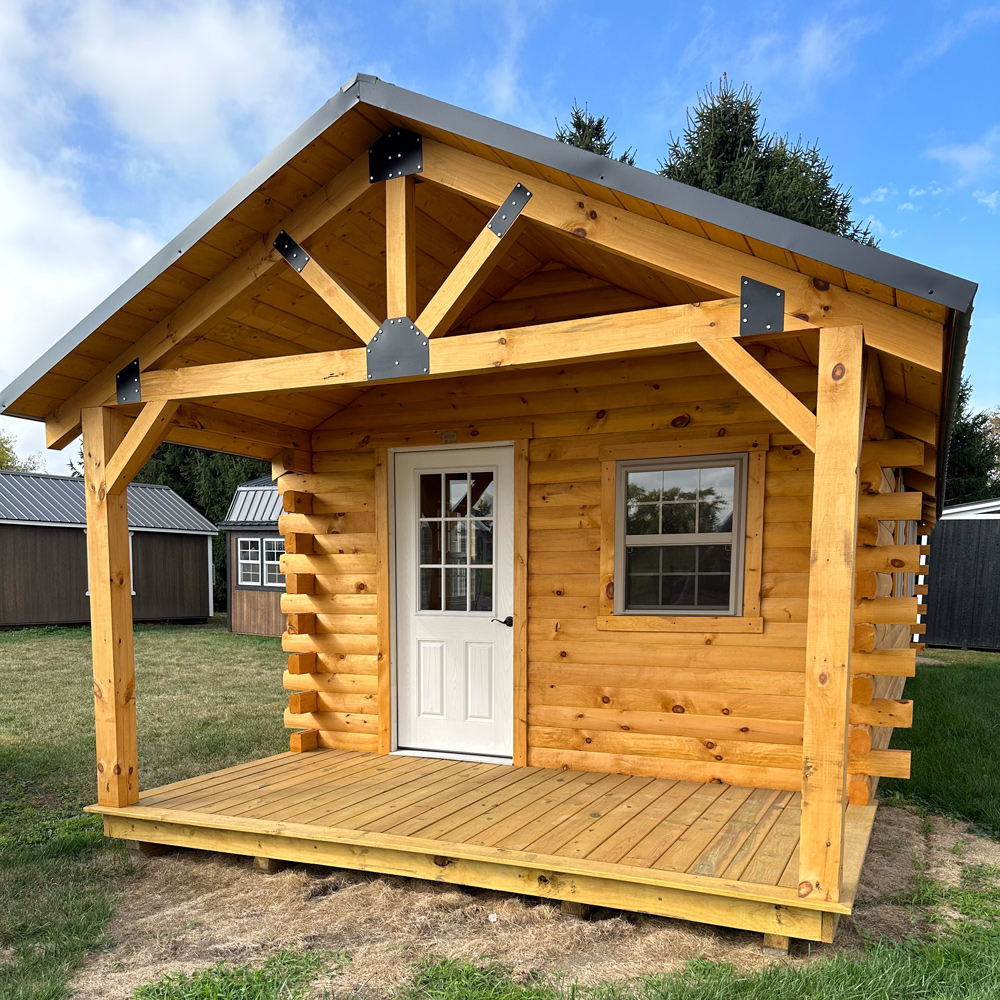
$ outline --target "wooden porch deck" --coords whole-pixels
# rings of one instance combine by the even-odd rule
[[[286,753],[146,791],[137,805],[121,808],[90,806],[87,811],[104,814],[106,834],[127,839],[416,877],[664,915],[808,940],[832,940],[837,915],[851,911],[876,807],[848,807],[843,899],[835,904],[798,898],[799,794],[791,792],[639,777],[337,750],[318,750],[301,754]]]

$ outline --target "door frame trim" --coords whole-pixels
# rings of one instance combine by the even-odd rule
[[[379,639],[378,692],[379,752],[494,763],[511,762],[515,767],[527,764],[527,589],[528,487],[528,437],[504,440],[465,441],[436,445],[381,447],[376,449],[376,520],[379,528],[377,609]],[[515,621],[513,640],[513,750],[511,758],[436,751],[421,752],[398,748],[397,630],[396,625],[397,601],[395,459],[397,453],[434,452],[501,447],[512,447],[514,471],[512,490],[514,532],[513,549],[513,613]]]

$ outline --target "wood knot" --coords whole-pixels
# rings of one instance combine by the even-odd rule
[[[592,221],[597,219],[597,212],[594,210],[590,210],[589,215]]]
[[[799,898],[805,898],[809,896],[813,890],[813,885],[808,881],[799,882],[798,889],[798,894]]]
[[[795,318],[799,319],[805,322],[809,322],[809,317],[808,313],[794,313]]]
[[[630,731],[630,726],[626,725],[622,725],[620,726],[621,730],[626,732]]]
[[[818,680],[821,685],[824,685],[828,683],[829,678],[828,674],[824,671],[819,674]]]
[[[572,230],[572,234],[581,238],[586,238],[588,232],[582,227],[577,227]]]
[[[720,713],[724,715],[729,715],[731,711],[731,710],[727,708],[723,708]]]
[[[603,419],[606,415],[606,410],[602,409],[596,412],[595,417],[597,419]]]
[[[588,737],[586,737],[584,741],[586,745],[587,744],[592,744],[592,738]]]
[[[710,750],[715,749],[716,745],[715,743],[711,741],[707,741],[705,744],[706,748]]]
[[[676,416],[671,422],[671,426],[675,428],[680,428],[685,427],[691,423],[691,416],[686,413]]]
[[[895,568],[902,568],[905,564],[904,560],[897,558],[891,558],[889,564]]]
[[[561,658],[565,658],[567,656],[567,652],[564,650],[559,652],[561,653],[559,654]]]
[[[357,588],[359,591],[363,591],[366,589],[366,585],[364,582],[360,582],[359,584],[358,582]]]
[[[113,772],[116,776],[121,774],[121,769],[120,765],[116,763],[113,768]]]
[[[684,705],[676,704],[672,706],[671,711],[676,714],[684,714],[685,710]]]
[[[563,596],[563,591],[560,589],[558,589],[554,591],[555,596]]]
[[[715,760],[718,761],[722,761],[723,759],[722,755],[715,755]]]
[[[472,429],[469,433],[470,437],[474,437],[479,436],[479,432],[480,433],[478,429]]]
[[[834,367],[832,371],[832,377],[834,381],[839,381],[843,379],[846,373],[846,369],[843,363],[839,362]]]
[[[500,337],[497,342],[501,346],[505,346],[507,343],[507,339],[504,337]]]
[[[605,695],[606,696],[602,696],[602,703],[607,704],[609,704],[611,701],[610,697]]]
[[[444,868],[449,866],[453,863],[453,859],[442,856],[435,856],[433,859],[433,863],[440,868]]]
[[[819,291],[828,291],[830,287],[830,283],[826,281],[819,278],[813,278],[812,282],[815,288]]]
[[[749,731],[749,727],[741,727],[739,731],[742,733],[748,733]]]
[[[606,595],[608,599],[613,599],[614,595],[614,585],[613,581],[607,584],[605,590]]]
[[[97,766],[99,773],[103,774],[104,772],[104,767],[103,763],[99,762]]]
[[[539,884],[546,885],[549,883],[549,878],[544,875],[539,875],[537,880]]]

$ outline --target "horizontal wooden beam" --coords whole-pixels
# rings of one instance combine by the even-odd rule
[[[738,335],[740,305],[737,299],[656,308],[487,333],[469,334],[429,341],[430,376],[453,376],[506,368],[521,368],[647,354],[670,348]],[[144,373],[142,380],[143,399],[183,399],[319,388],[332,385],[368,385],[366,349],[352,349],[274,358],[249,360]],[[788,323],[792,332],[812,329],[805,322],[791,318]]]
[[[313,194],[204,285],[191,295],[46,418],[47,447],[62,448],[77,435],[80,425],[80,412],[83,407],[101,405],[115,397],[115,375],[138,357],[143,372],[154,365],[165,365],[180,353],[189,340],[208,328],[234,300],[248,292],[259,281],[266,278],[277,265],[286,266],[272,243],[283,229],[298,242],[304,240],[349,207],[370,188],[368,156],[366,152]]]
[[[638,263],[709,288],[721,295],[738,295],[742,275],[784,289],[786,313],[801,317],[816,327],[864,326],[867,345],[939,373],[943,368],[944,331],[942,324],[749,254],[691,234],[680,229],[515,170],[430,139],[424,139],[422,178],[496,208],[517,181],[526,184],[534,194],[523,210],[524,217]]]

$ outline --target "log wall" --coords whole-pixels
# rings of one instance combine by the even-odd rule
[[[378,573],[377,458],[380,449],[454,441],[459,444],[529,437],[527,688],[527,764],[788,789],[800,788],[806,622],[812,494],[812,455],[703,352],[688,352],[657,357],[376,387],[313,434],[312,473],[287,473],[278,480],[287,510],[278,523],[286,539],[287,592],[281,606],[290,615],[283,645],[290,657],[284,685],[292,692],[285,725],[317,733],[294,741],[296,745],[389,750],[388,628],[377,628],[388,602],[388,575]],[[764,628],[752,634],[701,631],[695,618],[688,632],[605,631],[598,628],[600,578],[601,446],[641,442],[675,441],[770,435],[766,457],[760,612]],[[884,700],[912,669],[913,650],[886,648],[875,636],[883,622],[908,620],[909,606],[870,583],[877,574],[869,569],[857,598],[850,771],[867,789],[870,775],[906,776],[908,757],[872,744],[872,726],[905,716]],[[878,521],[920,511],[920,494],[904,497],[862,494],[858,541],[872,564],[880,558]],[[808,406],[814,405],[816,368],[784,353],[762,350],[757,358]]]

